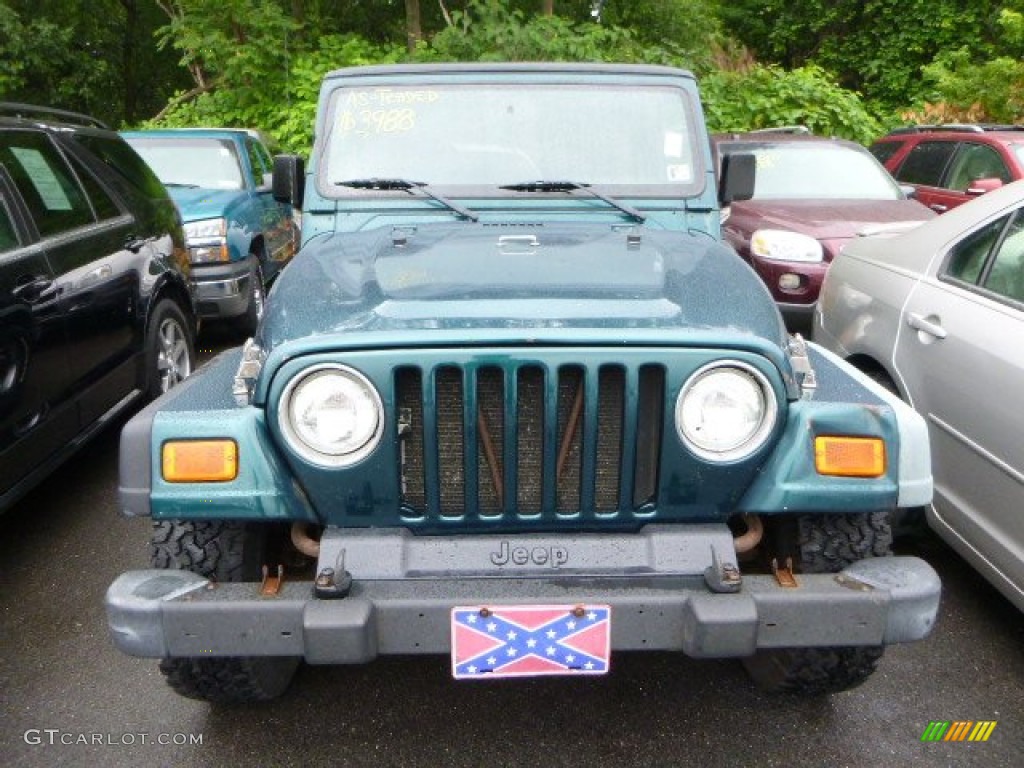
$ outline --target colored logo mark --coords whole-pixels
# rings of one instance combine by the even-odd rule
[[[975,741],[980,742],[987,741],[997,725],[997,721],[931,721],[922,734],[921,741],[926,742],[949,741]]]

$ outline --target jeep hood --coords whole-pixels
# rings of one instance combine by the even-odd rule
[[[733,216],[741,216],[753,228],[766,228],[783,229],[798,232],[820,240],[845,239],[852,238],[865,227],[896,222],[916,221],[921,222],[934,218],[935,214],[915,200],[855,200],[813,200],[752,200],[733,204]]]
[[[244,193],[240,190],[224,190],[196,187],[182,187],[170,186],[167,191],[177,205],[185,222],[224,216],[229,208]]]
[[[309,242],[282,273],[268,299],[259,341],[266,352],[287,341],[326,334],[343,336],[332,340],[340,345],[359,344],[359,335],[373,334],[374,343],[395,346],[422,343],[409,337],[439,332],[462,333],[467,343],[486,343],[487,333],[526,343],[562,333],[569,342],[584,328],[588,338],[605,337],[609,343],[623,343],[623,329],[639,329],[665,343],[679,343],[682,332],[698,332],[702,338],[753,337],[777,346],[785,345],[785,329],[769,293],[754,272],[730,249],[708,238],[675,232],[590,225],[491,226],[484,224],[456,223],[329,235]]]

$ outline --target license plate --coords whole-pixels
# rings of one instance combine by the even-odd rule
[[[510,605],[506,606],[462,606],[453,608],[451,614],[451,652],[453,676],[457,679],[484,679],[554,675],[602,675],[609,670],[611,613],[609,605]]]

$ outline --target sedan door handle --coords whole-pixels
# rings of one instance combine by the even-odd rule
[[[949,209],[947,205],[937,203],[929,204],[929,208],[939,213],[945,212]]]
[[[914,329],[928,334],[938,339],[944,339],[948,336],[946,330],[937,322],[937,318],[933,319],[927,319],[919,315],[913,314],[907,315],[907,324]]]

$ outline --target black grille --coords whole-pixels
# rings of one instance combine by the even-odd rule
[[[460,367],[447,365],[426,369],[408,366],[396,370],[395,392],[402,446],[398,468],[404,514],[435,518],[471,516],[494,518],[512,515],[525,519],[579,518],[592,519],[637,510],[656,500],[657,474],[664,409],[664,370],[658,365],[627,366],[616,362],[591,365],[564,365],[552,370],[540,365]]]

